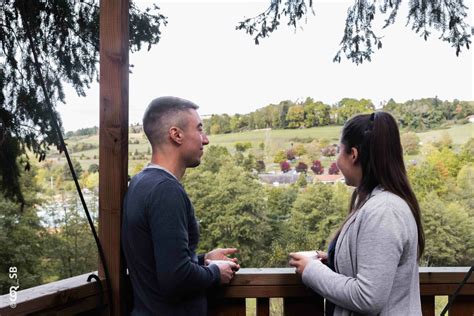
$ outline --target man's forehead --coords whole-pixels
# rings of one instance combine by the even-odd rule
[[[195,109],[191,109],[188,111],[191,122],[193,122],[197,124],[195,125],[202,123],[200,116],[196,110]]]

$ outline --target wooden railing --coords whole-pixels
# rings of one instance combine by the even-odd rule
[[[281,298],[282,311],[283,315],[324,315],[324,300],[304,286],[292,268],[265,268],[263,269],[241,269],[230,284],[209,293],[210,316],[220,315],[236,316],[245,315],[249,308],[247,298],[256,298],[256,316],[270,315],[270,298]],[[106,290],[102,289],[95,281],[87,283],[88,274],[24,290],[18,292],[14,308],[10,307],[11,302],[9,294],[0,296],[0,316],[13,315],[41,314],[46,315],[103,315],[107,305],[107,299]],[[435,296],[443,296],[452,294],[462,280],[469,268],[461,267],[448,268],[420,268],[420,286],[423,314],[425,316],[435,315]],[[474,276],[471,276],[449,312],[449,316],[474,316]],[[104,287],[106,282],[101,281]]]

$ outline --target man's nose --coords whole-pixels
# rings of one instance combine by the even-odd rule
[[[203,134],[202,139],[202,144],[205,145],[209,144],[209,140],[206,134]]]

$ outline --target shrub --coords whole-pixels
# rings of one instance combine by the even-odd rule
[[[288,161],[284,161],[280,162],[280,167],[281,171],[285,173],[291,170],[291,167]]]
[[[340,171],[335,162],[333,162],[330,167],[328,171],[329,174],[332,175],[338,175]]]
[[[308,168],[308,165],[303,162],[299,162],[297,166],[295,168],[296,171],[300,173],[302,172],[306,173]]]
[[[324,173],[324,169],[322,165],[320,160],[314,160],[312,166],[311,165],[311,169],[316,175],[320,175]]]
[[[286,150],[286,158],[289,160],[294,160],[296,157],[296,152],[293,148]]]

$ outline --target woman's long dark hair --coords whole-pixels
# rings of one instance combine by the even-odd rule
[[[421,221],[421,213],[417,199],[408,180],[403,159],[403,154],[398,127],[396,121],[389,113],[383,112],[375,112],[377,113],[359,115],[355,116],[348,120],[344,126],[341,137],[341,142],[344,146],[346,153],[350,153],[352,148],[356,148],[358,152],[358,162],[362,169],[362,179],[359,185],[354,191],[351,200],[349,212],[351,213],[360,208],[374,189],[379,185],[385,190],[390,192],[402,198],[409,206],[416,222],[418,230],[418,258],[419,260],[424,250],[425,242],[424,233]]]

